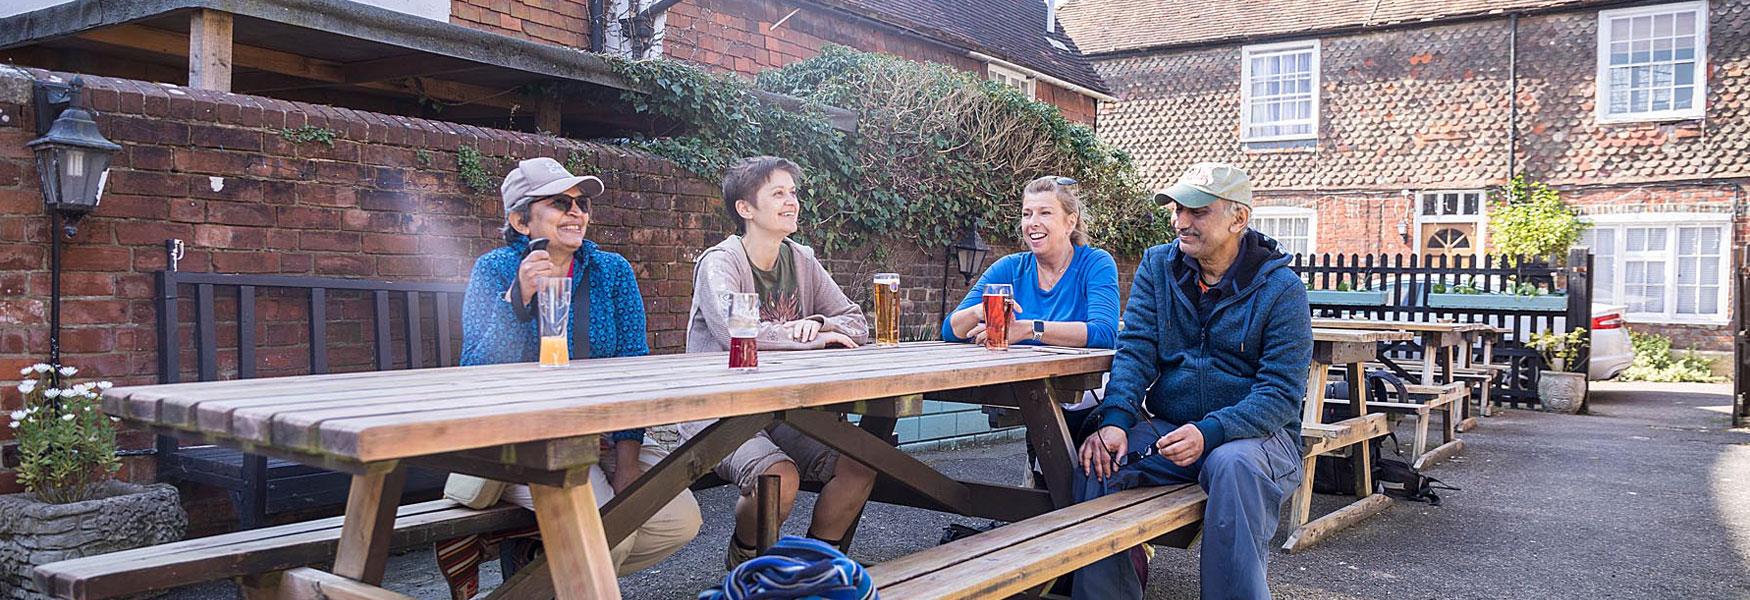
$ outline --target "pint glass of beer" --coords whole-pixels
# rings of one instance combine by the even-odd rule
[[[986,328],[986,336],[985,345],[987,349],[1007,351],[1009,342],[1006,335],[1013,318],[1011,302],[1013,287],[1009,284],[986,284],[983,293],[984,321]]]
[[[537,310],[540,321],[540,365],[544,367],[558,367],[567,365],[569,361],[568,340],[568,323],[571,310],[572,290],[572,281],[570,277],[544,277],[539,279],[536,297]]]
[[[875,329],[876,345],[884,347],[898,346],[899,342],[899,329],[900,311],[898,295],[900,276],[896,273],[878,273],[873,276],[873,294],[875,302]]]
[[[732,370],[748,372],[756,371],[758,367],[757,340],[760,316],[759,299],[757,293],[732,293],[728,321],[728,326],[731,339],[729,359],[729,366]]]

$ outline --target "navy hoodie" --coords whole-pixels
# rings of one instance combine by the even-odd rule
[[[1205,453],[1229,440],[1265,436],[1286,428],[1298,438],[1301,411],[1312,354],[1311,320],[1304,284],[1289,266],[1291,258],[1279,251],[1277,241],[1250,229],[1241,242],[1240,256],[1218,287],[1229,291],[1200,311],[1195,295],[1196,264],[1181,252],[1177,241],[1146,250],[1134,277],[1105,399],[1096,413],[1099,423],[1128,429],[1141,420],[1139,408],[1145,401],[1148,412],[1175,426],[1193,423],[1205,438]]]

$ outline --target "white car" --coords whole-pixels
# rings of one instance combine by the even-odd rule
[[[1593,303],[1592,308],[1593,315],[1590,334],[1590,359],[1588,367],[1588,379],[1596,381],[1613,378],[1632,364],[1634,356],[1627,328],[1623,318],[1626,307]]]

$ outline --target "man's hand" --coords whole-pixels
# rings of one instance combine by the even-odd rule
[[[551,260],[549,253],[545,250],[531,251],[519,264],[518,277],[522,294],[521,303],[525,305],[531,301],[538,290],[539,278],[556,276],[556,269]]]
[[[1202,456],[1204,449],[1204,438],[1200,430],[1191,424],[1185,424],[1157,440],[1155,445],[1159,454],[1181,467],[1190,465]]]
[[[810,343],[814,341],[820,332],[822,324],[818,321],[811,319],[802,319],[784,324],[793,340],[803,343]]]
[[[1081,463],[1085,474],[1094,476],[1101,481],[1109,477],[1117,468],[1115,457],[1127,451],[1128,443],[1127,435],[1124,429],[1114,426],[1104,426],[1083,442],[1081,449]]]
[[[839,332],[828,332],[819,334],[816,340],[820,348],[830,348],[835,346],[845,348],[857,348],[858,344],[848,336]]]
[[[981,345],[985,342],[987,328],[985,323],[980,322],[969,331],[966,337],[971,340],[976,344]]]
[[[642,466],[635,461],[630,465],[617,465],[610,484],[615,494],[620,494],[643,474]]]

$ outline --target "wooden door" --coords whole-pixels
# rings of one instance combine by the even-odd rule
[[[1422,254],[1427,258],[1444,255],[1454,258],[1458,256],[1475,255],[1477,251],[1477,224],[1465,222],[1457,223],[1450,222],[1444,223],[1421,223],[1420,237]]]

